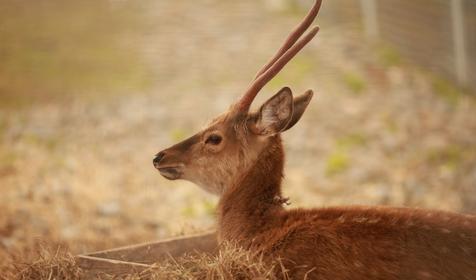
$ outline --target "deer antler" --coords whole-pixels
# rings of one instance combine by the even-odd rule
[[[322,0],[316,0],[315,3],[309,12],[299,25],[291,32],[279,50],[258,72],[243,96],[238,102],[239,110],[242,111],[247,111],[255,97],[264,86],[281,71],[284,66],[316,35],[319,30],[317,26],[313,27],[303,38],[299,39],[306,30],[307,30],[314,20],[318,13],[321,5]]]

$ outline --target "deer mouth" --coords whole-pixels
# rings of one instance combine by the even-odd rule
[[[167,179],[172,180],[179,179],[182,174],[181,168],[178,166],[169,166],[165,167],[156,167],[162,176],[166,178]]]

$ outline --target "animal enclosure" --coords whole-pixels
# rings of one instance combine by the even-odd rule
[[[371,40],[381,41],[389,44],[394,47],[411,61],[459,83],[463,87],[471,87],[473,91],[476,90],[476,2],[472,0],[373,0],[337,0],[326,3],[329,7],[329,13],[337,18],[339,23],[350,26],[360,26],[364,34]]]

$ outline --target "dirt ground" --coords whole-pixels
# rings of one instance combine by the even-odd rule
[[[157,1],[149,10],[150,30],[126,43],[132,48],[141,50],[153,72],[153,87],[146,90],[131,89],[127,94],[86,97],[53,98],[27,107],[2,109],[0,115],[0,265],[27,259],[37,246],[62,244],[75,254],[214,228],[214,209],[217,199],[190,183],[164,180],[152,166],[152,157],[160,150],[192,134],[236,100],[260,66],[269,58],[304,12],[253,1],[204,1]],[[324,12],[319,20],[321,31],[317,38],[264,89],[255,106],[286,84],[298,94],[311,87],[316,94],[301,122],[284,135],[287,161],[284,191],[292,203],[290,207],[314,207],[355,204],[413,206],[476,213],[476,102],[474,96],[464,93],[427,70],[420,69],[389,48],[365,42],[358,28],[336,25]]]

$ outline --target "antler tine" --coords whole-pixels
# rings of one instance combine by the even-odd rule
[[[247,111],[249,108],[252,102],[258,93],[270,80],[276,76],[279,72],[319,31],[319,27],[315,27],[304,36],[303,38],[299,39],[306,30],[307,30],[314,20],[318,13],[321,5],[322,0],[316,0],[312,8],[300,24],[292,31],[276,54],[272,58],[272,59],[261,68],[256,75],[252,83],[238,103],[238,107],[240,111]]]
[[[311,8],[306,16],[299,25],[295,27],[293,31],[290,33],[281,47],[275,54],[256,74],[254,79],[256,79],[263,73],[268,69],[288,50],[300,37],[309,27],[312,23],[316,17],[319,11],[321,6],[322,0],[316,0],[312,8]]]
[[[253,100],[257,94],[271,79],[275,77],[286,64],[316,35],[319,30],[319,26],[316,26],[310,31],[302,38],[295,44],[285,52],[282,56],[277,59],[277,61],[262,74],[256,79],[253,82],[248,89],[239,103],[239,107],[240,111],[244,111],[248,110]]]

